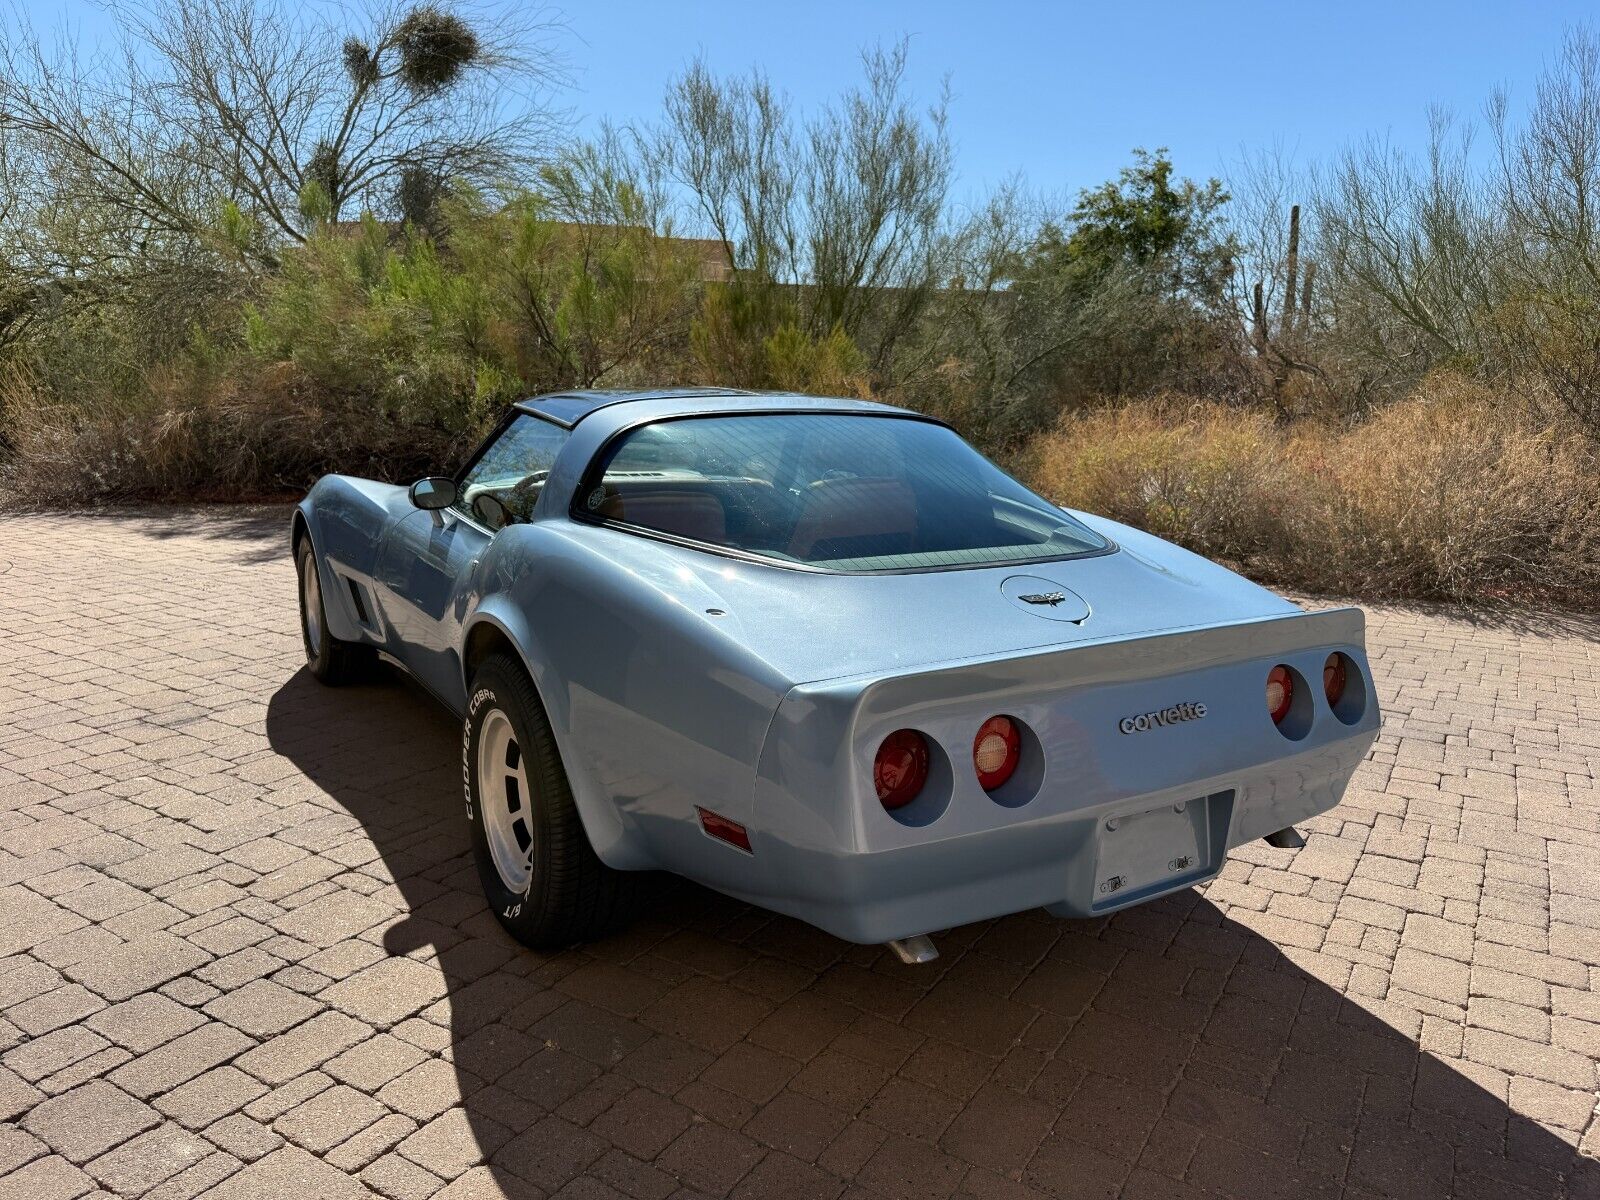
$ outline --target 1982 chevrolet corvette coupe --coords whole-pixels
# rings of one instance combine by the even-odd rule
[[[1333,807],[1380,727],[1359,609],[1308,613],[1219,566],[1128,526],[1052,506],[997,469],[941,422],[863,401],[706,390],[564,393],[516,404],[459,473],[402,487],[337,475],[319,480],[292,517],[304,636],[311,672],[337,684],[377,652],[398,663],[464,719],[463,786],[477,863],[491,906],[514,936],[541,947],[599,937],[623,920],[638,872],[662,868],[858,942],[888,942],[908,961],[932,957],[928,932],[1032,908],[1087,918],[1212,878],[1231,847],[1256,838],[1297,845],[1294,823]]]

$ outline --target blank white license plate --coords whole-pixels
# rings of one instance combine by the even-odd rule
[[[1099,831],[1095,891],[1092,908],[1119,904],[1138,894],[1158,892],[1204,870],[1209,860],[1208,798],[1204,797],[1135,813],[1125,814],[1103,820]]]

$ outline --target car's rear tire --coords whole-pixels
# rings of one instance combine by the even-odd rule
[[[297,545],[296,554],[302,637],[309,669],[314,677],[324,684],[338,686],[357,681],[366,675],[374,656],[370,647],[335,639],[329,631],[321,582],[309,537],[302,536]]]
[[[643,881],[638,873],[613,870],[599,860],[584,831],[543,705],[521,664],[503,655],[490,655],[473,678],[463,735],[463,774],[474,855],[485,895],[499,922],[520,942],[536,949],[555,949],[600,938],[623,927],[633,917]]]

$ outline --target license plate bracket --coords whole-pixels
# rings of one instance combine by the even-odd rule
[[[1213,862],[1221,841],[1214,831],[1214,816],[1225,816],[1213,810],[1224,808],[1227,793],[1172,802],[1135,812],[1113,815],[1103,819],[1098,832],[1094,892],[1090,907],[1095,910],[1119,907],[1206,877],[1214,871]]]

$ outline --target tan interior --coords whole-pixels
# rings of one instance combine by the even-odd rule
[[[803,560],[812,557],[818,544],[836,539],[881,537],[897,535],[914,538],[917,530],[916,498],[912,490],[900,480],[851,478],[819,481],[810,485],[802,496],[802,506],[787,550],[790,555]]]

